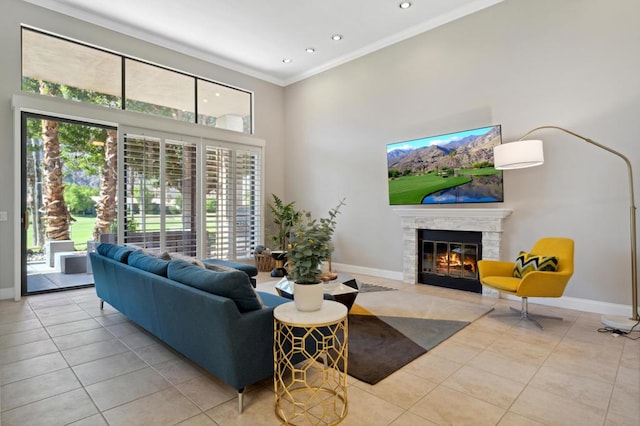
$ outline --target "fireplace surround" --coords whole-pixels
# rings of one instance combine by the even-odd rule
[[[501,243],[504,219],[512,213],[511,209],[493,208],[440,208],[416,206],[417,207],[394,207],[393,210],[400,216],[403,232],[403,281],[410,284],[418,284],[418,230],[478,231],[482,233],[482,259],[500,260]],[[494,290],[484,287],[481,292],[486,295],[497,295]]]

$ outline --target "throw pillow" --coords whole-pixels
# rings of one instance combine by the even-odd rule
[[[138,250],[131,253],[128,259],[128,264],[133,267],[162,276],[167,277],[167,268],[170,261],[163,260],[151,255],[142,252]]]
[[[205,268],[205,265],[199,260],[190,256],[179,253],[172,253],[170,254],[171,260],[182,260],[192,264],[201,268]]]
[[[168,261],[171,260],[171,255],[167,252],[166,251],[157,255],[156,257],[159,259]]]
[[[554,256],[541,256],[521,251],[519,255],[516,259],[513,272],[513,276],[517,278],[522,278],[527,274],[534,271],[548,271],[555,272],[558,268],[558,258]]]
[[[204,267],[207,269],[218,272],[230,272],[239,271],[238,269],[223,265],[219,265],[210,263],[203,263]]]
[[[205,269],[199,267],[182,260],[173,260],[169,263],[168,272],[168,278],[186,285],[214,294],[231,299],[235,302],[240,312],[246,312],[261,309],[261,306],[246,274],[240,271],[226,272],[215,272]]]
[[[134,251],[131,247],[121,246],[109,243],[102,243],[97,246],[96,251],[100,254],[104,256],[123,263],[127,263],[128,258],[130,254]]]
[[[199,260],[183,254],[181,253],[170,253],[165,251],[165,252],[158,254],[156,257],[160,259],[169,261],[172,260],[183,260],[196,266],[203,268],[205,268],[205,264]]]

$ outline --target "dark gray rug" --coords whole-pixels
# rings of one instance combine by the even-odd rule
[[[348,349],[348,374],[366,383],[374,384],[385,378],[445,340],[466,326],[470,322],[445,320],[412,318],[382,316],[354,314],[350,313],[348,317],[349,336]]]
[[[361,282],[360,284],[359,291],[361,293],[371,292],[388,291],[393,291],[397,290],[397,289],[386,287],[378,285]]]

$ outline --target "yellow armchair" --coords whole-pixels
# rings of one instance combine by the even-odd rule
[[[535,244],[529,253],[542,256],[556,256],[558,260],[558,268],[556,272],[542,271],[532,271],[520,278],[513,277],[515,262],[484,260],[478,262],[480,281],[483,285],[493,288],[501,292],[514,295],[522,298],[522,306],[520,310],[513,308],[522,318],[531,321],[542,329],[542,325],[531,316],[528,311],[528,297],[561,297],[574,271],[574,240],[566,238],[542,238]],[[541,315],[536,315],[539,317],[557,319],[561,320],[563,318]]]

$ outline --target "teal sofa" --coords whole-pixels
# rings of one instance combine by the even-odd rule
[[[127,247],[104,243],[97,246],[97,252],[90,253],[97,295],[101,300],[101,306],[106,302],[174,349],[238,391],[239,411],[243,410],[243,391],[248,386],[273,375],[273,308],[289,301],[274,294],[256,292],[252,287],[247,274],[239,271],[215,272],[191,264],[183,260],[161,260],[154,256]]]

